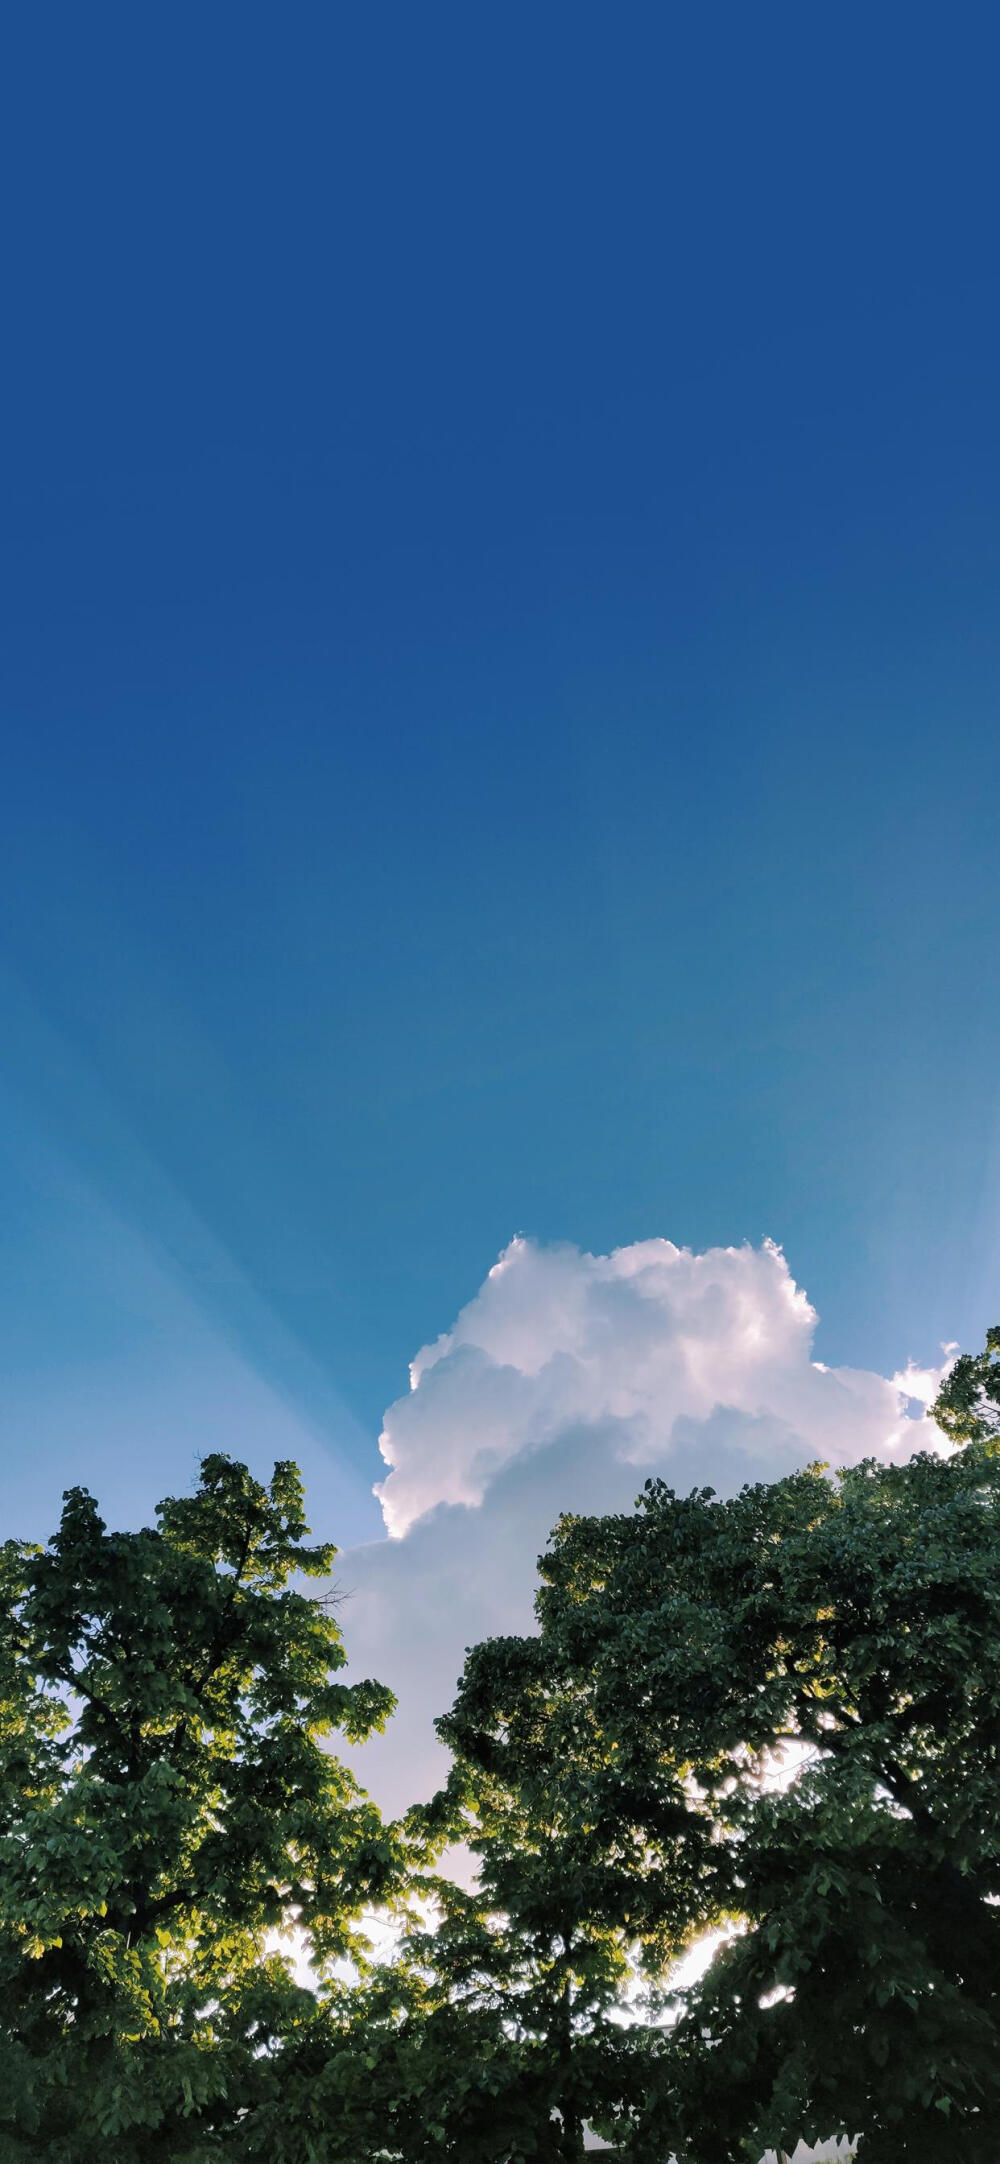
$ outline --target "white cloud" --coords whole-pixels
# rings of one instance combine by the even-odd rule
[[[910,1367],[892,1379],[864,1370],[825,1367],[811,1356],[816,1315],[773,1243],[692,1253],[665,1240],[647,1240],[603,1256],[513,1240],[452,1327],[413,1361],[410,1392],[386,1413],[381,1447],[390,1471],[378,1490],[391,1539],[349,1552],[343,1559],[344,1627],[355,1673],[377,1674],[399,1693],[400,1707],[386,1736],[359,1755],[362,1776],[389,1809],[429,1792],[444,1768],[431,1720],[451,1703],[466,1646],[487,1635],[530,1628],[536,1557],[560,1511],[627,1509],[649,1474],[660,1474],[681,1490],[705,1483],[730,1494],[746,1480],[770,1478],[817,1458],[835,1464],[936,1446],[940,1433],[913,1405],[931,1401],[937,1373]]]

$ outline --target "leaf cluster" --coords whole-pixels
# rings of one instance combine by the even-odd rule
[[[393,1700],[376,1682],[347,1684],[336,1605],[306,1582],[329,1579],[335,1550],[309,1544],[297,1471],[280,1464],[266,1488],[221,1455],[206,1458],[195,1495],[161,1504],[154,1528],[109,1534],[85,1490],[68,1493],[59,1532],[45,1551],[8,1541],[0,1565],[0,2164],[218,2164],[529,2164],[583,2157],[588,2126],[635,2164],[751,2164],[763,2151],[862,2127],[868,2164],[938,2164],[946,2140],[971,2164],[995,2164],[1000,2137],[1000,1330],[955,1364],[935,1405],[951,1454],[798,1473],[727,1499],[650,1482],[631,1513],[561,1519],[540,1567],[536,1633],[474,1646],[454,1705],[437,1726],[453,1757],[447,1785],[400,1826],[385,1827],[335,1749],[383,1724]],[[364,1921],[372,1905],[396,1914],[399,1938],[388,1961],[372,1961]],[[295,1980],[287,1932],[310,1950],[313,1987]],[[708,1939],[715,1951],[687,1985],[678,1965]]]
[[[68,1492],[58,1533],[44,1552],[8,1542],[0,1555],[0,2158],[71,2164],[86,2155],[199,2161],[221,2153],[222,2131],[250,2116],[268,2055],[316,2011],[313,1996],[294,1982],[290,1958],[274,1950],[275,1933],[304,1930],[319,1966],[350,1951],[363,1905],[389,1896],[400,1878],[399,1846],[327,1743],[334,1729],[361,1738],[388,1717],[392,1696],[371,1682],[347,1687],[337,1675],[346,1660],[336,1615],[298,1582],[329,1573],[335,1550],[309,1546],[297,1470],[280,1463],[268,1487],[217,1454],[206,1459],[196,1494],[160,1505],[156,1527],[109,1535],[86,1491]]]

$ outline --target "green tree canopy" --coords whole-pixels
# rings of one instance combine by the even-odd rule
[[[420,1978],[424,2035],[452,2040],[446,2077],[445,2154],[476,2164],[579,2158],[586,2122],[624,2110],[637,2090],[638,2038],[614,2019],[629,1984],[628,1951],[620,1927],[624,1888],[609,1875],[607,1855],[580,1846],[580,1829],[602,1818],[608,1834],[620,1808],[619,1786],[587,1731],[587,1694],[553,1668],[550,1646],[540,1639],[492,1641],[469,1654],[459,1703],[437,1728],[454,1755],[449,1784],[428,1810],[411,1813],[411,1827],[462,1842],[469,1856],[468,1886],[446,1875],[427,1881],[436,1909],[433,1930],[409,1935],[404,1950],[405,1971]]]
[[[650,1483],[634,1514],[561,1520],[541,1567],[537,1638],[491,1641],[470,1655],[458,1700],[440,1731],[456,1750],[468,1815],[485,1828],[483,1885],[497,1950],[481,1949],[495,1991],[525,1990],[525,1947],[541,1947],[548,1978],[573,1972],[581,2008],[571,2111],[601,2121],[625,2152],[651,2162],[676,2152],[692,2164],[759,2157],[762,2147],[862,2128],[870,2164],[937,2164],[946,2139],[974,2164],[1000,2155],[1000,1472],[982,1392],[995,1388],[994,1338],[970,1391],[962,1368],[942,1403],[980,1424],[955,1456],[858,1465],[830,1480],[819,1467],[721,1502],[708,1490],[685,1497]],[[669,2021],[634,2038],[633,2090],[587,2082],[587,2038],[595,2033],[583,1950],[592,1944],[604,1993],[626,1948],[656,1978],[710,1928],[726,1935],[702,1982],[668,2004]]]
[[[958,1444],[973,1442],[988,1444],[1000,1436],[1000,1326],[987,1330],[984,1351],[976,1355],[962,1354],[954,1362],[942,1385],[933,1408],[934,1417],[951,1442]]]
[[[536,1634],[474,1647],[441,1734],[454,1755],[447,1787],[401,1829],[385,1829],[329,1742],[364,1737],[392,1708],[381,1686],[340,1680],[345,1654],[328,1598],[301,1589],[304,1576],[328,1577],[334,1550],[308,1546],[298,1474],[280,1465],[267,1489],[223,1457],[207,1458],[196,1495],[161,1505],[156,1529],[109,1535],[87,1493],[74,1490],[46,1552],[8,1541],[0,1562],[0,2164],[265,2164],[530,2164],[581,2157],[587,2121],[637,2164],[755,2164],[763,2148],[861,2128],[869,2164],[937,2164],[949,2143],[965,2164],[996,2164],[1000,2131],[1000,1332],[981,1355],[956,1362],[936,1406],[951,1454],[798,1474],[725,1500],[650,1483],[633,1513],[561,1519],[541,1567]],[[364,1961],[363,1908],[423,1895],[434,1905],[381,1967]],[[297,1925],[315,1953],[318,1990],[301,1989],[270,1935]],[[719,1944],[700,1982],[678,1991],[675,1962],[712,1931]],[[473,1873],[440,1869],[441,1846],[460,1841]]]
[[[385,1721],[393,1700],[380,1685],[337,1680],[346,1655],[329,1601],[305,1594],[295,1580],[329,1574],[335,1550],[309,1545],[296,1468],[279,1463],[268,1488],[222,1456],[207,1457],[195,1495],[160,1505],[157,1528],[110,1535],[85,1490],[68,1493],[59,1531],[45,1552],[9,1541],[0,1553],[0,2158],[75,2164],[100,2156],[121,2164],[200,2164],[221,2155],[255,2155],[280,2085],[282,2054],[299,2052],[319,2016],[314,1994],[295,1985],[288,1957],[268,1950],[268,1933],[301,1926],[321,1966],[351,1949],[353,1926],[365,1903],[388,1896],[398,1879],[398,1847],[325,1740],[333,1730],[358,1740]]]

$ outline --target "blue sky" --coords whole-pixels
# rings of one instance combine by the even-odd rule
[[[65,1482],[83,1478],[126,1513],[186,1478],[200,1446],[299,1452],[335,1535],[375,1531],[376,1432],[416,1350],[446,1328],[516,1231],[601,1252],[657,1234],[696,1248],[774,1237],[819,1310],[822,1358],[887,1371],[1000,1317],[996,821],[1000,690],[996,38],[989,11],[666,9],[217,7],[25,11],[4,30],[5,273],[0,997],[5,1017],[0,1206],[6,1529],[43,1533]]]

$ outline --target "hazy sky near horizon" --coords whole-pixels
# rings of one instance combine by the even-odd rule
[[[64,1485],[84,1480],[126,1517],[188,1479],[201,1448],[302,1460],[324,1533],[356,1545],[379,1535],[377,1434],[416,1353],[450,1329],[515,1234],[598,1259],[660,1237],[699,1253],[777,1241],[820,1316],[814,1351],[826,1365],[885,1377],[1000,1318],[999,694],[1000,690],[996,24],[990,10],[657,8],[273,8],[21,10],[5,24],[0,156],[6,201],[0,825],[0,1530],[46,1534]]]

